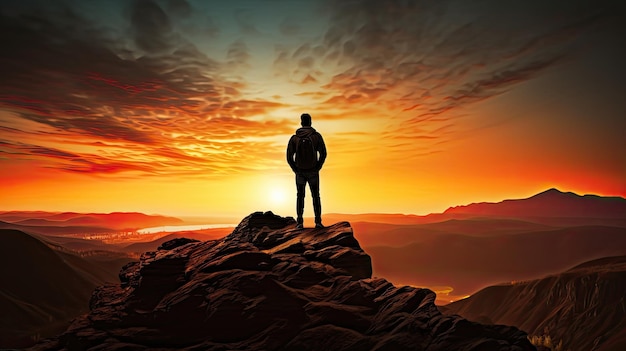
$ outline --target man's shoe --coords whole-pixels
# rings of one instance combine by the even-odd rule
[[[315,228],[324,228],[324,225],[320,222],[318,223],[316,223]]]
[[[298,218],[297,216],[296,223],[297,221],[296,229],[303,229],[303,218],[299,216]]]

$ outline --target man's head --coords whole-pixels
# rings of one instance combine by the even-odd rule
[[[311,116],[307,113],[303,113],[301,116],[301,124],[303,127],[310,126],[311,126],[312,122],[311,120]]]

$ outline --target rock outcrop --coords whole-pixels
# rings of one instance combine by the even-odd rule
[[[77,319],[65,333],[55,339],[39,345],[33,349],[127,350],[164,349],[219,350],[534,350],[525,333],[513,327],[492,325],[488,326],[468,321],[458,316],[443,315],[434,304],[435,295],[431,290],[408,287],[396,287],[384,279],[372,277],[371,260],[354,237],[349,223],[343,222],[321,229],[296,230],[294,218],[283,218],[273,214],[257,212],[245,218],[231,234],[220,240],[200,242],[181,240],[164,244],[159,251],[144,253],[139,262],[129,264],[120,271],[121,284],[102,286],[95,291],[91,299],[90,313]]]

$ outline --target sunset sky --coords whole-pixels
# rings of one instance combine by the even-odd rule
[[[310,113],[328,148],[328,158],[320,176],[323,212],[357,213],[376,212],[424,214],[471,202],[527,197],[551,187],[579,193],[626,196],[626,7],[622,1],[463,1],[311,1],[267,0],[263,1],[119,0],[2,1],[0,7],[0,210],[37,210],[92,212],[135,211],[183,216],[244,216],[256,210],[271,210],[283,216],[295,216],[295,178],[284,160],[287,141],[299,125],[301,112]],[[309,193],[305,215],[312,215]]]

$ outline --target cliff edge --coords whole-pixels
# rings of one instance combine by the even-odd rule
[[[139,261],[126,265],[120,273],[120,284],[98,287],[91,298],[89,313],[78,318],[63,335],[33,347],[33,349],[129,350],[160,349],[219,350],[527,350],[534,350],[525,333],[513,327],[498,325],[484,325],[441,313],[434,304],[435,294],[430,290],[405,286],[397,287],[382,278],[372,278],[371,258],[361,248],[347,221],[324,228],[296,230],[293,218],[285,218],[270,213],[256,212],[245,218],[231,234],[220,240],[201,242],[188,239],[177,239],[163,244],[157,251],[144,253]]]

